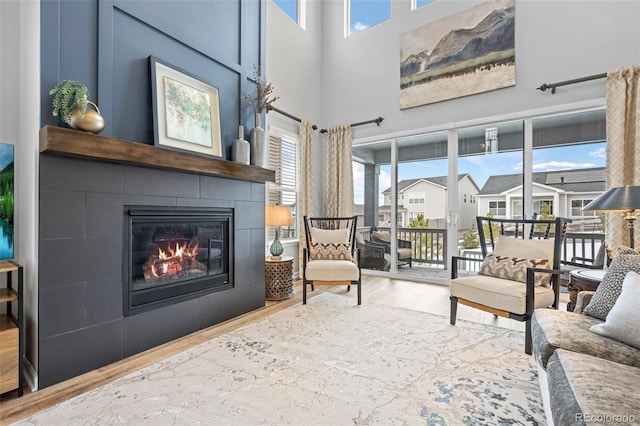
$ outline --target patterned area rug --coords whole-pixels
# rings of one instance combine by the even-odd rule
[[[372,303],[355,306],[352,299],[329,293],[324,293],[310,299],[307,306],[297,305],[231,332],[43,411],[16,424],[50,425],[91,424],[212,425],[284,425],[430,425],[545,424],[534,358],[523,353],[524,333],[463,321],[452,327],[444,317]]]

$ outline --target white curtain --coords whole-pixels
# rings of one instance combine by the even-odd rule
[[[303,270],[303,250],[306,244],[304,232],[304,223],[303,219],[304,215],[311,216],[313,207],[313,190],[312,167],[312,138],[311,140],[312,123],[302,119],[299,129],[299,156],[298,181],[299,189],[298,196],[297,221],[299,236],[299,272],[302,277]]]
[[[607,188],[629,185],[635,186],[640,185],[640,114],[638,102],[640,91],[640,65],[610,71],[607,76],[606,94],[607,172]],[[621,244],[629,245],[628,234],[625,223],[619,213],[607,213],[605,229],[606,235],[606,242],[609,247]],[[637,238],[640,234],[636,220],[635,237],[636,235],[635,247],[639,247]]]
[[[330,217],[348,217],[353,215],[353,185],[352,162],[352,134],[350,125],[337,125],[328,129],[327,153],[327,193],[325,199],[325,216]]]

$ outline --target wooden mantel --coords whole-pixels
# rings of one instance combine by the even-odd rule
[[[40,153],[74,157],[109,162],[177,171],[202,175],[221,177],[256,182],[275,182],[275,172],[264,168],[173,150],[125,140],[96,135],[91,133],[48,125],[40,130],[39,141]]]

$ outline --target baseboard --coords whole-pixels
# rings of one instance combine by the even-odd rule
[[[38,377],[37,373],[35,369],[27,358],[23,358],[23,368],[24,378],[32,392],[38,391]]]

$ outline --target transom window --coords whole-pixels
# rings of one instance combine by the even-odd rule
[[[425,200],[425,196],[424,192],[412,192],[408,194],[409,200],[409,204],[424,204]]]
[[[347,28],[345,32],[345,36],[349,36],[386,21],[390,19],[391,15],[391,0],[346,0],[345,4],[347,9],[346,18]]]
[[[306,24],[305,23],[305,12],[306,0],[273,0],[275,4],[281,8],[290,18],[304,29]]]

